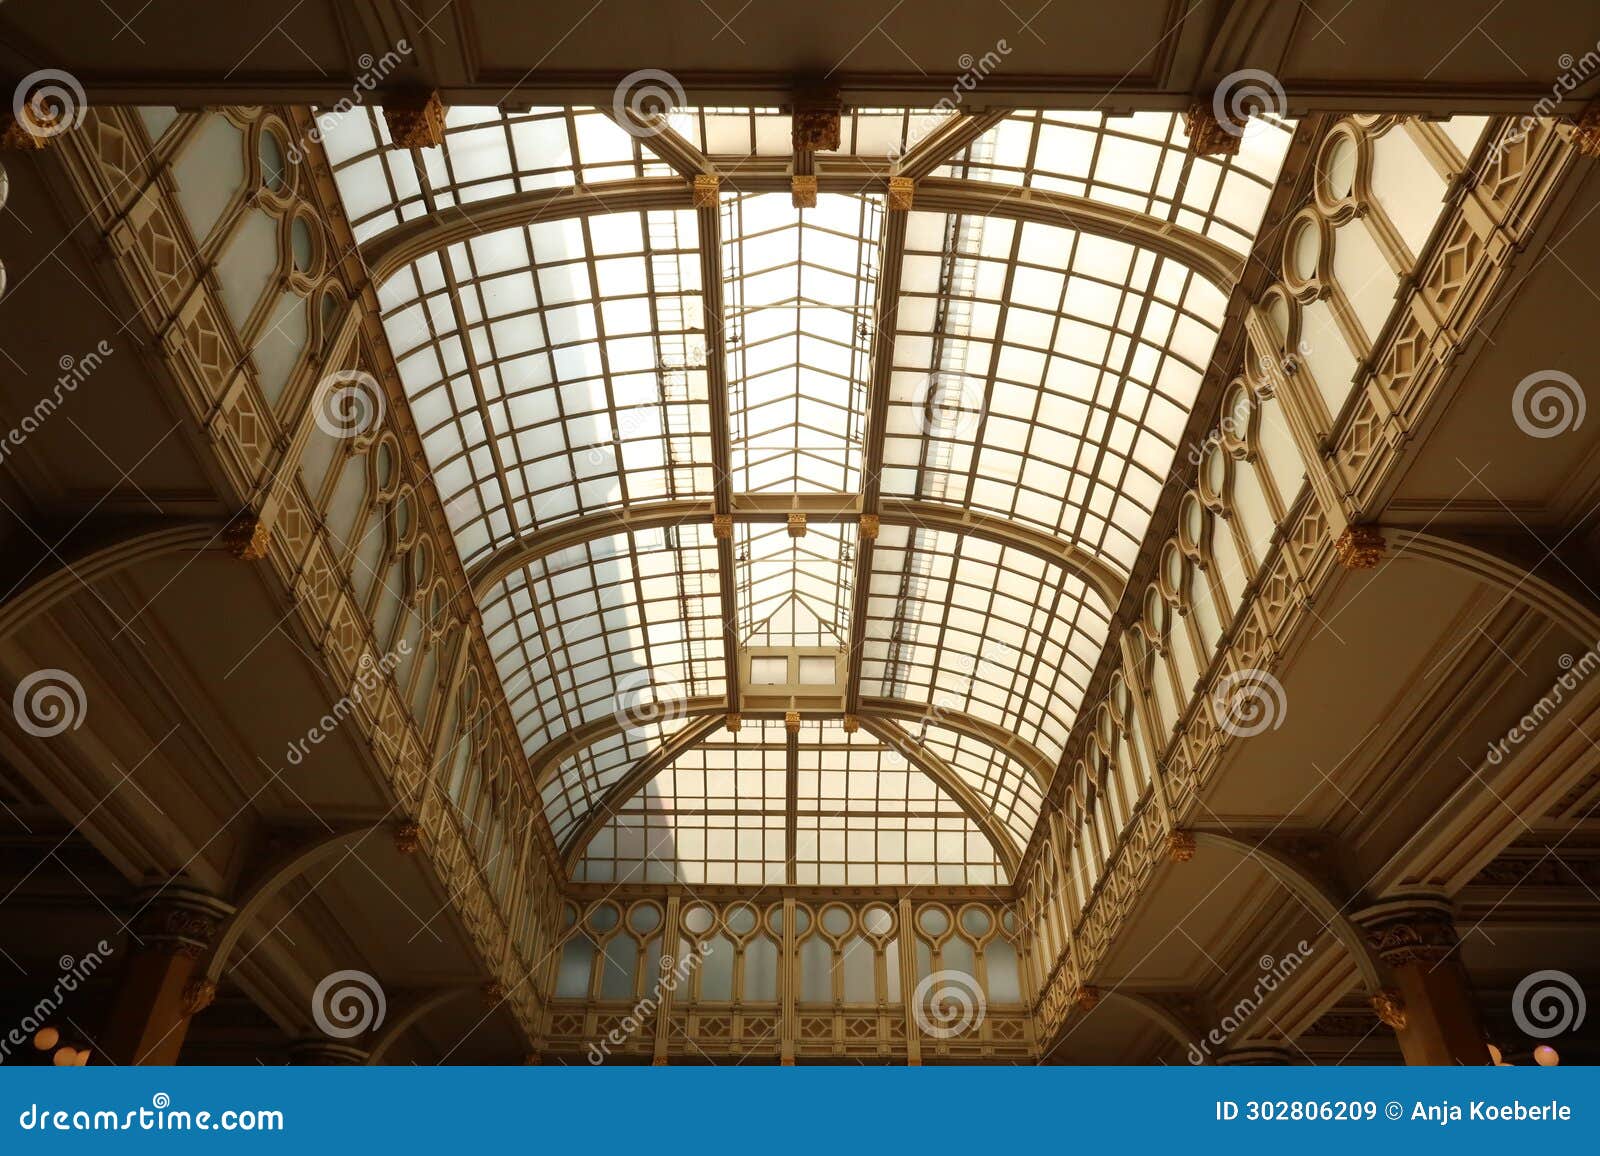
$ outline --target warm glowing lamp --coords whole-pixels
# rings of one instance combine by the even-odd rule
[[[40,1051],[48,1051],[56,1046],[60,1039],[60,1034],[58,1028],[47,1026],[40,1029],[33,1038],[33,1047]]]
[[[75,1066],[77,1062],[77,1051],[70,1047],[65,1046],[60,1048],[54,1053],[53,1062],[55,1066]]]
[[[1559,1062],[1559,1055],[1555,1049],[1548,1045],[1540,1045],[1534,1049],[1533,1057],[1539,1066],[1557,1066]]]

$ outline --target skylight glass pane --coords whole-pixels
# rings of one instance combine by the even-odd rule
[[[936,175],[960,177],[1072,194],[1138,211],[1194,229],[1241,253],[1249,251],[1292,136],[1293,122],[1256,118],[1243,136],[1237,157],[1195,157],[1190,154],[1182,116],[1163,111],[1116,116],[1102,113],[1052,110],[1016,112],[976,141],[950,165],[941,168]]]
[[[640,717],[679,710],[686,698],[725,694],[722,632],[716,556],[708,525],[683,526],[598,538],[518,568],[486,595],[482,608],[484,630],[526,751],[530,754],[576,727],[613,715],[630,727]]]
[[[385,326],[462,559],[469,566],[503,543],[561,520],[634,502],[707,495],[711,489],[710,427],[695,218],[692,213],[659,211],[551,221],[479,236],[422,259],[389,279],[380,292]]]
[[[732,429],[732,465],[736,492],[851,492],[859,489],[865,400],[876,283],[876,250],[882,227],[882,198],[823,195],[815,209],[794,209],[787,194],[728,196],[722,202],[724,318]]]
[[[978,885],[1006,883],[1005,871],[984,834],[933,780],[865,732],[846,733],[839,722],[804,722],[799,736],[796,775],[795,882],[801,885]],[[595,835],[574,875],[579,881],[775,885],[786,881],[786,734],[780,720],[754,720],[735,732],[719,731],[663,769]]]
[[[1039,748],[1052,761],[1059,759],[1091,672],[1109,632],[1109,608],[1076,575],[1021,551],[978,538],[886,525],[875,549],[862,668],[862,694],[930,704],[934,712],[955,711],[999,726]]]

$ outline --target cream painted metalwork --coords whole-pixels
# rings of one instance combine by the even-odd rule
[[[731,646],[836,648],[851,655],[846,708],[865,698],[902,701],[905,717],[961,716],[977,728],[949,752],[1006,805],[1004,823],[1026,823],[1038,802],[978,766],[973,736],[1007,732],[1041,787],[1061,754],[1130,562],[1209,354],[1231,268],[1197,238],[1252,231],[1288,135],[1275,125],[1238,163],[1186,160],[1176,119],[989,117],[958,133],[936,119],[858,112],[849,119],[850,152],[828,171],[913,149],[919,174],[937,166],[921,135],[943,143],[960,180],[1020,183],[1083,202],[1088,231],[979,213],[890,211],[880,196],[825,192],[813,209],[729,181],[710,219],[615,197],[547,219],[505,217],[490,231],[419,250],[381,287],[384,321],[464,563],[475,569],[484,625],[557,841],[563,841],[647,756],[638,734],[663,743],[682,726],[678,702],[741,696]],[[322,122],[341,193],[360,239],[376,246],[448,208],[543,196],[570,184],[610,188],[716,174],[779,155],[778,117],[756,111],[695,110],[663,123],[584,110],[450,111],[442,147],[400,154],[375,109]],[[850,521],[734,525],[732,591],[701,520],[630,528],[608,539],[566,534],[567,524],[617,510],[619,531],[651,505],[689,510],[713,495],[710,462],[727,461],[735,517],[740,496],[786,499],[871,492],[872,539],[864,544]],[[950,508],[1051,547],[1029,549],[951,530],[877,526],[892,501]],[[1088,145],[1083,178],[1010,166],[1019,126]],[[877,279],[887,211],[909,227],[906,254],[883,287],[897,307],[881,334]],[[641,705],[652,718],[574,747],[543,773],[553,743]],[[726,435],[707,391],[711,362],[728,389]],[[717,269],[719,317],[704,317],[704,282]],[[1114,213],[1129,214],[1132,242],[1107,239]],[[567,548],[547,558],[529,544],[544,536]],[[1039,555],[1085,559],[1066,568]]]

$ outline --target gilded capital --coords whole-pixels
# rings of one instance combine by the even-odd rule
[[[416,853],[420,850],[421,842],[421,828],[419,823],[407,821],[397,825],[394,834],[394,842],[396,850],[403,855],[411,855]]]
[[[714,209],[718,207],[720,188],[720,179],[716,174],[701,174],[694,175],[692,183],[692,207],[697,209],[710,208]]]
[[[1573,147],[1580,155],[1591,157],[1600,156],[1600,98],[1595,98],[1579,113],[1573,119],[1573,131],[1570,139]]]
[[[876,514],[864,514],[860,516],[858,528],[858,536],[864,540],[876,540],[879,536],[881,527],[880,516]]]
[[[730,540],[733,535],[733,516],[729,513],[713,514],[712,522],[714,538],[718,540]]]
[[[799,208],[813,208],[817,205],[818,191],[818,183],[816,175],[792,175],[791,180],[791,197],[792,207]]]
[[[859,731],[860,727],[859,715],[848,713],[843,716],[843,730],[847,733],[855,733]]]
[[[731,732],[739,732],[741,725],[741,715],[737,712],[728,712],[725,717],[725,728]]]
[[[1097,987],[1086,985],[1080,985],[1073,994],[1073,1001],[1081,1011],[1088,1012],[1093,1010],[1101,1000],[1103,992]]]
[[[790,733],[797,733],[800,728],[800,715],[798,711],[786,711],[784,718],[785,729]]]
[[[175,885],[155,887],[146,892],[130,922],[136,939],[145,949],[198,960],[209,950],[221,925],[233,912],[231,905],[198,891]]]
[[[266,557],[270,544],[271,530],[269,525],[253,513],[245,513],[234,519],[223,534],[227,549],[237,558],[247,561],[256,561]]]
[[[1385,551],[1385,541],[1378,527],[1371,525],[1352,524],[1334,542],[1335,555],[1340,564],[1348,569],[1373,569],[1379,564]]]
[[[913,208],[914,194],[914,181],[911,177],[895,176],[888,179],[887,207],[891,211],[909,211]]]
[[[1167,849],[1169,861],[1176,863],[1186,863],[1192,860],[1196,851],[1196,841],[1193,833],[1186,830],[1172,830],[1167,837]]]
[[[792,512],[787,515],[786,527],[788,535],[792,538],[799,538],[804,536],[806,532],[806,514],[802,512]]]

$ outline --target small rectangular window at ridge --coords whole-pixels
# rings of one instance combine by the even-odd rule
[[[799,682],[805,685],[832,685],[836,680],[836,670],[835,659],[831,656],[802,656],[799,660]]]
[[[788,683],[788,659],[784,655],[774,657],[752,657],[750,663],[750,680],[753,685],[782,685]]]

